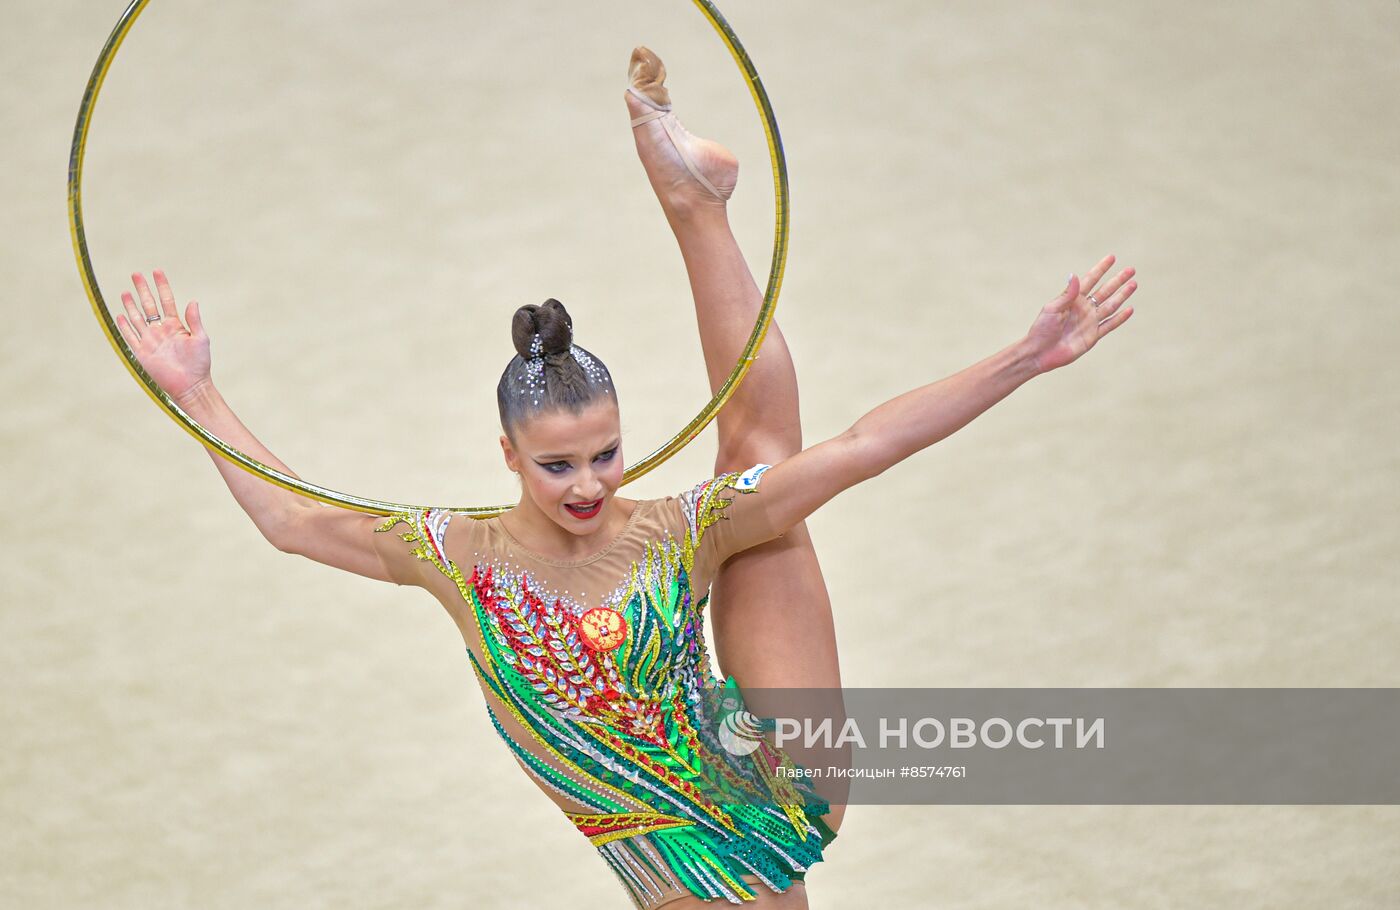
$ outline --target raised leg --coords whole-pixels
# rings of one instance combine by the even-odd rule
[[[736,555],[725,563],[712,584],[711,607],[720,672],[734,676],[741,688],[840,688],[840,672],[830,599],[805,521],[778,539]],[[637,150],[680,247],[690,282],[706,366],[712,390],[723,384],[749,337],[763,297],[730,230],[725,203],[686,175],[664,127],[653,121],[634,128]],[[775,463],[802,450],[797,378],[789,350],[776,319],[769,329],[760,352],[741,385],[717,417],[720,442],[715,472],[741,470],[759,462]],[[691,154],[715,187],[733,189],[738,165],[723,147],[689,136]],[[633,84],[645,86],[655,69],[643,48],[634,53]],[[626,99],[635,119],[650,109],[629,92]],[[825,821],[834,829],[840,826],[845,807],[835,805]]]

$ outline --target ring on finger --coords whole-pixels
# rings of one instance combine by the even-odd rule
[[[1096,299],[1092,293],[1086,295],[1089,300],[1093,302],[1093,304],[1096,308],[1100,306],[1100,301]]]
[[[145,323],[148,324],[161,321],[162,317],[160,314],[147,314],[145,317]]]

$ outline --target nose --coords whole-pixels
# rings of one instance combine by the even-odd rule
[[[597,475],[590,470],[579,472],[577,481],[571,491],[576,497],[576,501],[591,501],[602,498],[604,487]]]

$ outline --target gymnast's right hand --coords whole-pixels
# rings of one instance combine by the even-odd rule
[[[134,273],[132,278],[140,300],[139,308],[129,291],[121,294],[126,314],[117,316],[118,327],[143,368],[168,395],[177,400],[209,382],[211,362],[209,339],[204,330],[197,301],[190,301],[185,312],[185,323],[181,322],[174,296],[163,271],[158,269],[152,273],[160,297],[158,305],[142,273]]]

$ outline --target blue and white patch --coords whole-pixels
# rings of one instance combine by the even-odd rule
[[[773,466],[766,464],[757,464],[740,474],[734,483],[735,488],[744,492],[749,492],[757,488],[761,475]]]

